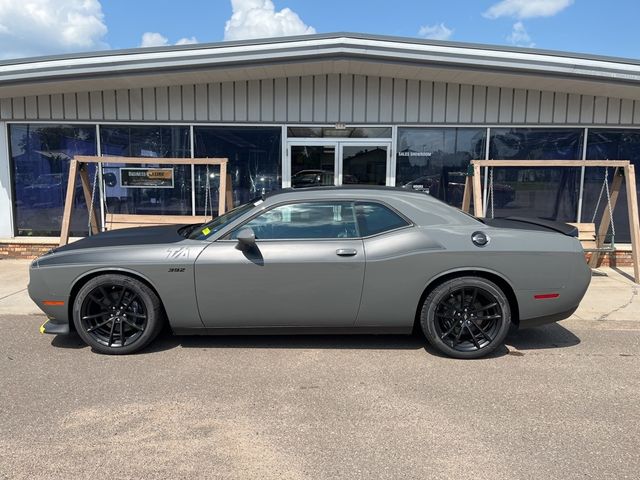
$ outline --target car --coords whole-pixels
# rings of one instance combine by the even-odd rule
[[[302,170],[295,173],[291,177],[291,183],[294,188],[301,188],[322,186],[333,185],[335,176],[333,171],[325,170]],[[345,184],[357,184],[358,182],[357,178],[353,175],[343,174],[342,183]]]
[[[115,230],[91,236],[54,250],[34,260],[30,268],[29,295],[50,319],[40,328],[43,333],[65,334],[73,330],[98,353],[125,354],[141,350],[151,342],[167,322],[174,334],[204,334],[365,333],[412,334],[417,327],[438,352],[456,358],[479,358],[501,346],[511,327],[525,328],[563,319],[575,312],[592,278],[575,227],[542,219],[512,218],[490,220],[475,218],[428,195],[401,188],[346,186],[281,190],[238,207],[202,225],[168,225]]]

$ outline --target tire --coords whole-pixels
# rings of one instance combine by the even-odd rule
[[[481,277],[467,276],[448,280],[435,287],[426,298],[421,309],[420,322],[422,330],[429,343],[440,352],[447,356],[462,359],[473,359],[485,356],[503,344],[511,325],[511,312],[509,302],[503,291],[494,283]]]
[[[76,296],[73,306],[73,319],[76,330],[84,342],[88,344],[94,351],[105,354],[118,355],[130,354],[142,349],[155,339],[162,329],[165,320],[162,306],[159,298],[148,286],[136,279],[124,275],[104,274],[89,280],[80,290]]]

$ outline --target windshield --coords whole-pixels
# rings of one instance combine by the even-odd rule
[[[198,226],[189,234],[188,238],[192,239],[203,240],[217,232],[228,224],[241,216],[263,201],[260,199],[255,199],[250,202],[237,207],[215,218],[209,222]]]

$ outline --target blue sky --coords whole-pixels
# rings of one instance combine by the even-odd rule
[[[340,0],[88,0],[0,0],[0,57],[7,58],[110,48],[114,49],[179,43],[214,42],[229,39],[317,32],[349,31],[503,45],[532,46],[538,48],[640,58],[640,29],[636,26],[640,15],[640,2],[632,0],[597,1],[593,0],[403,0],[386,1]],[[225,26],[231,19],[231,23],[225,32]]]

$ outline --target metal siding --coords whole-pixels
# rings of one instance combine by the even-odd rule
[[[340,121],[340,76],[337,74],[329,74],[327,78],[327,122],[336,122]]]
[[[513,101],[513,89],[509,88],[500,88],[499,113],[499,123],[512,123]]]
[[[300,77],[296,76],[294,77],[289,77],[287,84],[287,118],[289,122],[296,122],[300,121],[300,109],[301,105],[300,90]],[[259,88],[257,91],[257,97],[258,115],[259,113]],[[251,99],[252,86],[252,82],[250,82],[250,99]],[[250,100],[250,111],[251,113],[251,107],[254,101]],[[250,114],[250,119],[254,117]]]
[[[327,108],[326,110],[327,102],[327,84],[325,75],[315,75],[313,83],[313,120],[316,122],[327,122]]]
[[[407,84],[406,103],[406,116],[405,121],[408,123],[415,123],[419,121],[419,113],[420,85],[419,81],[415,80],[408,80]]]
[[[129,109],[130,119],[133,120],[138,121],[143,119],[142,104],[142,89],[138,88],[134,88],[129,90],[129,102],[130,100]]]
[[[620,123],[620,99],[614,98],[608,98],[607,119],[607,123],[610,124],[616,124],[616,125]]]
[[[458,116],[458,122],[463,123],[471,123],[472,119],[473,101],[473,85],[460,85],[460,96]]]
[[[625,125],[632,124],[633,120],[633,100],[627,99],[622,99],[621,103],[620,118],[620,123]]]
[[[525,118],[525,123],[538,123],[540,119],[540,112],[541,92],[536,90],[527,90],[527,102]]]
[[[578,94],[569,94],[568,98],[567,111],[567,117],[566,119],[567,123],[575,124],[580,122],[580,118],[581,96]]]
[[[184,85],[182,88],[182,119],[186,121],[191,121],[195,120],[195,85]]]
[[[235,121],[246,121],[248,117],[247,92],[247,81],[237,81],[234,85],[234,115]]]
[[[12,99],[10,98],[3,98],[1,99],[0,100],[0,118],[5,119],[10,119],[13,117],[12,104]]]
[[[637,100],[633,102],[635,103],[634,104],[633,123],[636,124],[640,124],[640,101]]]
[[[497,87],[488,87],[487,91],[486,108],[486,122],[493,123],[497,123],[499,118],[499,107],[500,89]]]
[[[472,118],[472,123],[484,123],[486,120],[486,101],[487,87],[480,85],[474,85],[473,88]]]
[[[129,91],[125,89],[120,89],[116,91],[116,116],[118,120],[122,120],[126,121],[130,119],[129,108]]]
[[[234,86],[234,82],[223,82],[221,85],[221,94],[222,116],[222,121],[233,121],[235,113],[234,104]]]
[[[301,76],[300,97],[300,122],[309,122],[313,121],[313,76]]]
[[[369,89],[372,88],[369,84],[373,80],[362,75],[354,75],[353,80],[353,122],[362,122],[367,121],[367,117],[368,113],[367,104],[369,96]],[[371,92],[372,98],[377,99],[377,77],[376,80],[376,92]],[[376,107],[375,115],[377,118],[377,102]]]
[[[62,94],[52,94],[51,97],[51,108],[52,114],[51,112],[52,119],[58,120],[59,119],[64,119],[64,103]],[[115,108],[114,110],[114,114],[112,118],[115,118]]]
[[[366,80],[366,102],[364,107],[365,113],[365,121],[370,122],[380,122],[380,89],[381,81],[380,77],[368,77]]]
[[[447,84],[440,82],[435,82],[433,86],[433,91],[432,120],[435,123],[441,123],[445,121],[446,105],[446,98]]]
[[[104,90],[103,93],[103,111],[104,119],[109,120],[116,120],[116,98],[114,90]],[[55,115],[57,110],[54,104],[54,96],[52,96],[52,105],[53,115]]]
[[[591,124],[593,122],[594,114],[594,97],[589,95],[583,95],[581,99],[581,108],[580,119],[581,123],[587,124]]]
[[[248,119],[249,121],[258,122],[261,120],[260,111],[260,80],[249,80],[247,87],[247,97]]]
[[[217,121],[221,120],[222,111],[221,96],[221,83],[209,83],[208,86],[208,93],[209,103],[208,108],[210,121]]]
[[[27,119],[31,119],[38,120],[38,104],[36,96],[26,96],[25,99],[25,115]]]
[[[460,88],[459,84],[451,83],[447,85],[446,93],[445,116],[445,121],[448,123],[455,123],[459,121],[459,104]]]
[[[349,122],[353,121],[353,107],[354,81],[353,75],[343,74],[340,79],[340,108],[339,117],[341,122]]]
[[[98,120],[103,118],[103,97],[101,91],[94,91],[89,93],[90,101],[90,112],[92,120]]]
[[[526,114],[527,91],[524,89],[514,89],[513,99],[512,118],[513,123],[521,124],[525,122]]]
[[[553,123],[566,123],[567,109],[567,94],[560,92],[556,92],[554,98]]]
[[[89,92],[77,92],[77,104],[78,118],[82,120],[86,120],[90,118],[90,114],[91,112],[90,107]]]
[[[262,121],[270,122],[274,120],[274,83],[273,79],[269,79],[265,80],[261,80],[261,113]]]
[[[393,105],[393,96],[394,80],[391,78],[385,77],[380,79],[379,108],[379,115],[378,122],[388,122],[392,121]]]
[[[75,93],[66,93],[63,95],[64,109],[65,119],[71,120],[75,120],[78,118],[77,109],[77,101]]]
[[[143,120],[152,121],[157,120],[156,111],[156,89],[147,87],[142,89],[142,100]]]
[[[540,123],[553,123],[554,103],[554,92],[544,91],[541,92],[540,107]]]
[[[208,121],[208,92],[206,84],[199,84],[195,86],[194,98],[195,108],[195,121]]]
[[[169,92],[167,87],[157,87],[155,92],[156,102],[156,116],[157,120],[161,121],[165,121],[169,120]]]
[[[180,121],[183,119],[182,96],[182,87],[178,85],[179,86],[169,86],[169,120],[176,121]]]
[[[393,94],[392,117],[393,123],[406,123],[406,111],[407,89],[407,81],[403,79],[393,79]]]
[[[607,110],[608,98],[601,96],[596,96],[594,104],[594,117],[593,122],[596,124],[605,124],[607,120]]]
[[[287,78],[275,78],[274,93],[274,120],[278,122],[287,122]]]
[[[46,120],[51,119],[51,112],[50,95],[38,95],[37,98],[38,115],[40,119],[44,119]]]

